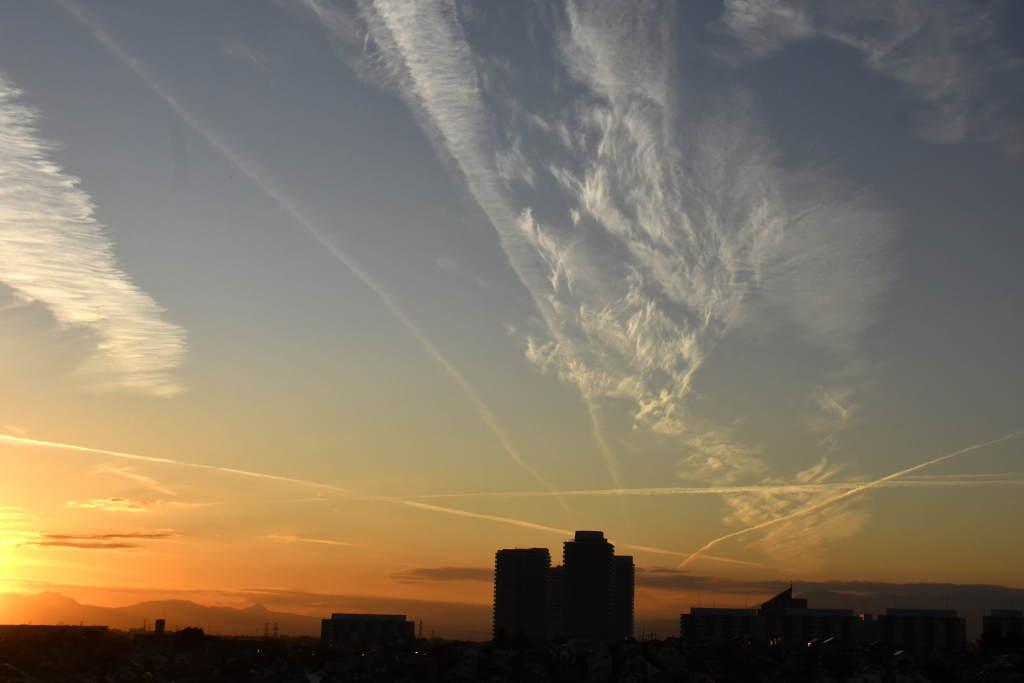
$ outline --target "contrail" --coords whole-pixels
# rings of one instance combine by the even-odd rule
[[[289,542],[303,542],[350,547],[354,547],[354,544],[345,542],[331,540],[301,537],[293,535],[281,535],[271,534],[264,537],[273,540]]]
[[[354,502],[359,501],[396,503],[419,509],[475,519],[506,524],[572,537],[573,531],[543,525],[522,520],[432,505],[405,498],[383,496],[367,495],[365,496],[349,496],[342,498],[311,498],[250,501],[222,501],[202,503],[196,505],[254,505],[287,504],[305,502]],[[684,556],[688,553],[632,544],[618,544],[620,548],[661,555]],[[706,559],[730,564],[763,567],[764,563],[759,563],[715,556],[707,555]]]
[[[636,497],[698,495],[729,495],[741,493],[753,493],[782,495],[800,493],[820,493],[855,489],[870,485],[880,488],[938,488],[1023,486],[1024,480],[1016,473],[983,475],[954,475],[949,478],[923,478],[904,481],[868,482],[862,481],[813,484],[797,484],[697,487],[661,487],[575,490],[560,491],[559,495],[567,498],[576,497],[598,497],[631,496]],[[411,495],[406,498],[415,500],[469,498],[508,499],[552,497],[552,493],[544,491],[512,491],[514,492],[442,493]]]
[[[299,479],[237,469],[188,462],[152,456],[148,456],[68,444],[31,439],[0,434],[0,442],[26,446],[54,448],[69,451],[102,455],[141,462],[171,465],[219,472],[335,491],[342,493],[350,493],[347,489],[335,486]],[[340,498],[306,498],[264,501],[258,504],[309,502],[341,502],[366,501],[392,503],[433,512],[517,526],[572,537],[572,531],[516,519],[439,506],[399,497],[369,494],[353,494]],[[621,547],[653,553],[677,555],[682,553],[642,546],[625,544]],[[251,504],[246,501],[203,503],[199,505],[233,504]],[[709,559],[742,563],[741,561],[709,556]]]
[[[44,441],[6,435],[0,435],[0,442],[39,447],[46,447],[88,453],[106,455],[122,459],[161,464],[175,465],[190,468],[207,470],[307,486],[345,493],[346,489],[336,486],[281,476],[223,467],[175,460],[151,456],[145,456],[114,451],[60,443]]]
[[[841,493],[829,499],[802,509],[787,515],[742,529],[711,541],[693,553],[676,568],[682,569],[695,559],[711,548],[727,540],[779,524],[786,521],[804,516],[823,509],[835,503],[867,490],[880,487],[892,480],[963,454],[1009,440],[1023,433],[1024,429],[1018,429],[997,439],[977,444],[886,476]]]
[[[557,491],[537,470],[520,456],[486,404],[469,382],[433,345],[397,304],[389,292],[380,284],[345,251],[334,244],[322,228],[279,188],[274,180],[256,164],[246,159],[224,143],[204,124],[196,118],[140,63],[130,55],[96,22],[71,0],[58,0],[63,7],[89,29],[100,43],[127,66],[180,116],[185,122],[228,160],[241,173],[252,181],[282,209],[300,225],[324,248],[356,276],[366,286],[374,292],[392,314],[431,357],[458,385],[470,401],[481,419],[514,462],[553,494]],[[573,515],[563,499],[559,498],[559,503],[571,519]]]
[[[122,459],[159,464],[175,465],[183,467],[213,471],[336,491],[342,493],[349,493],[345,488],[298,479],[244,470],[181,461],[165,458],[133,454],[103,449],[37,440],[0,434],[0,443],[6,443],[37,447],[46,447],[77,452],[105,455]],[[273,502],[307,502],[350,501],[359,500],[392,503],[451,515],[507,524],[564,535],[572,535],[571,531],[542,525],[520,520],[433,505],[404,499],[399,497],[368,494],[356,494],[337,499],[313,498]]]
[[[386,498],[382,499],[401,503],[408,506],[421,509],[441,512],[478,519],[498,522],[563,535],[572,535],[572,531],[537,524],[515,519],[477,513],[436,506],[398,498]]]
[[[621,489],[621,477],[617,462],[612,451],[605,438],[601,428],[600,418],[598,414],[598,408],[588,395],[584,395],[584,401],[586,405],[591,422],[592,430],[592,436],[598,447],[604,459],[607,468],[616,489]]]

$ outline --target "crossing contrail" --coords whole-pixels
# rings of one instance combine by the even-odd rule
[[[727,540],[741,536],[816,512],[855,495],[874,488],[878,488],[895,479],[930,466],[979,449],[1009,440],[1024,433],[1024,429],[1018,429],[999,438],[970,446],[960,450],[911,467],[850,489],[833,497],[787,515],[748,527],[712,540],[693,553],[676,568],[683,569],[696,558],[702,555],[708,550]]]

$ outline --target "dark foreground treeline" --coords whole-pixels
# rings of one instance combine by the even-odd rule
[[[795,647],[770,647],[744,638],[717,645],[683,642],[675,638],[658,641],[628,641],[600,646],[584,643],[558,643],[536,648],[523,638],[501,638],[497,642],[417,641],[407,646],[389,645],[365,650],[323,646],[311,638],[275,639],[212,637],[193,627],[173,633],[131,636],[101,627],[25,627],[0,627],[0,682],[126,682],[253,681],[299,683],[331,683],[349,681],[415,682],[420,681],[549,681],[553,683],[688,683],[702,681],[828,682],[855,683],[973,681],[1024,681],[1024,645],[1019,637],[1008,641],[985,638],[965,649],[943,652],[927,650],[911,651],[880,643],[860,648],[827,642]]]

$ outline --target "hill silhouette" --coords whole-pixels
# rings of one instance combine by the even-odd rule
[[[147,601],[128,606],[112,608],[83,604],[57,593],[47,592],[29,596],[10,593],[0,595],[0,620],[4,623],[67,624],[105,625],[115,629],[125,630],[147,626],[152,629],[156,619],[163,618],[169,631],[198,626],[208,632],[229,635],[261,635],[267,623],[272,630],[275,622],[281,635],[320,635],[320,618],[283,612],[274,612],[258,604],[244,609],[201,605],[188,600]]]
[[[112,608],[83,604],[58,593],[46,592],[27,596],[15,593],[0,594],[0,624],[68,624],[103,625],[122,630],[147,626],[152,630],[155,619],[164,619],[168,630],[172,631],[189,627],[198,627],[211,634],[228,635],[263,635],[265,627],[271,630],[277,625],[279,635],[300,636],[319,636],[321,618],[330,618],[330,612],[389,613],[406,614],[410,620],[425,622],[425,636],[433,631],[448,638],[483,640],[490,639],[491,605],[485,605],[347,596],[339,600],[335,607],[314,616],[271,610],[260,604],[239,609],[230,607],[202,605],[188,600],[170,600],[146,601],[127,606]]]

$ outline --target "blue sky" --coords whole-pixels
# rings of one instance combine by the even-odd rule
[[[67,2],[0,5],[0,423],[10,525],[3,548],[15,590],[32,575],[59,583],[60,567],[85,566],[82,587],[149,586],[137,572],[155,554],[166,564],[165,584],[207,590],[249,587],[314,590],[343,578],[365,595],[405,590],[387,576],[414,568],[488,566],[496,548],[553,543],[574,528],[600,528],[644,566],[735,577],[1020,583],[1019,493],[1024,417],[1022,230],[1024,163],[1024,46],[1013,29],[1024,17],[1011,2],[502,3],[291,0],[194,4]],[[181,555],[214,558],[231,546],[241,566],[282,546],[310,548],[243,579],[231,562],[198,586]],[[96,548],[95,536],[135,533],[129,547]],[[468,589],[438,585],[439,600]],[[78,548],[46,542],[77,534]],[[870,483],[941,458],[876,486]]]

